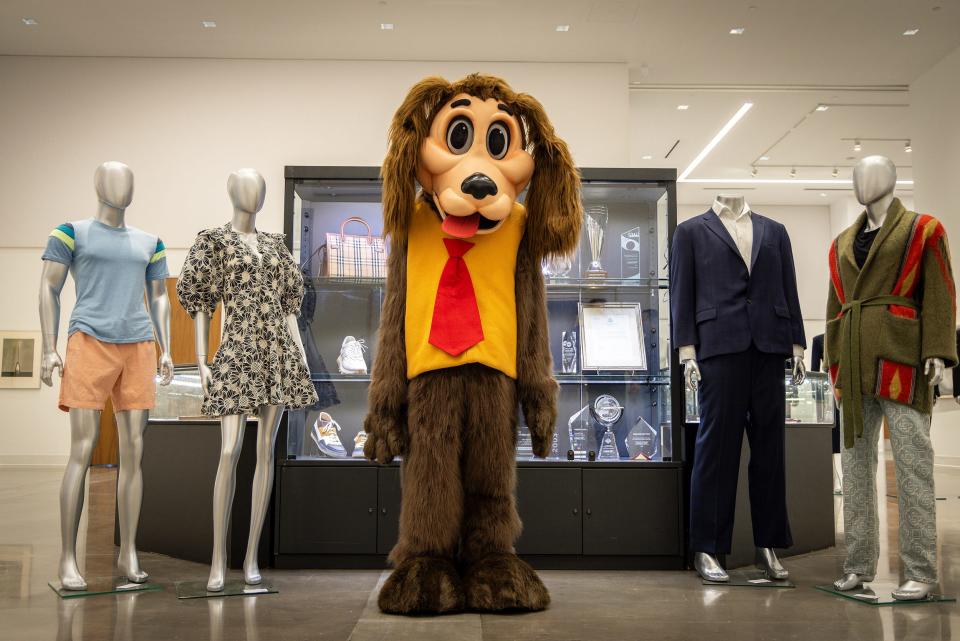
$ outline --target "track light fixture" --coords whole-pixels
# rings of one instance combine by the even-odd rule
[[[907,139],[904,149],[905,153],[912,153],[912,148],[911,141]]]
[[[751,176],[753,177],[757,177],[758,173],[758,170],[756,166],[752,166],[751,172]]]
[[[831,174],[833,178],[837,178],[839,174],[839,171],[837,167],[834,167]]]
[[[853,150],[858,152],[861,151],[862,147],[861,143],[859,139],[856,139],[853,146]]]
[[[791,169],[789,175],[791,179],[792,179],[796,178],[797,172],[796,168],[794,167],[792,168]]]

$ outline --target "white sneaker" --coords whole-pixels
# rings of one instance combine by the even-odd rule
[[[339,433],[341,429],[338,423],[326,412],[321,412],[315,424],[311,433],[312,438],[321,453],[326,456],[336,458],[346,458],[346,451],[339,437]]]
[[[352,455],[352,458],[364,458],[364,446],[367,439],[367,435],[365,431],[361,430],[357,435],[354,442],[355,443],[354,448]]]
[[[352,336],[346,336],[343,341],[340,354],[337,359],[340,374],[367,374],[368,370],[362,353],[366,350],[365,340],[361,339],[356,339]]]

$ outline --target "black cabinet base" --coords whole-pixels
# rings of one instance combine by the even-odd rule
[[[684,570],[684,560],[678,556],[596,556],[574,555],[520,555],[535,568],[542,570],[645,570],[653,571]],[[274,568],[282,569],[389,569],[386,555],[311,554],[283,554],[275,557]]]

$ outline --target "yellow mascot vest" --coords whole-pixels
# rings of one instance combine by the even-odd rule
[[[500,228],[489,234],[476,235],[468,240],[475,245],[463,257],[469,271],[477,300],[484,339],[454,357],[429,342],[438,284],[449,255],[442,239],[451,237],[441,230],[441,219],[428,203],[418,199],[409,229],[408,238],[405,334],[408,380],[424,372],[472,363],[484,364],[515,379],[517,374],[517,330],[515,284],[517,253],[524,231],[526,209],[516,202],[510,214]]]

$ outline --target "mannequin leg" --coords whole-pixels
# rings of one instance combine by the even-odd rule
[[[62,481],[60,494],[61,552],[59,578],[63,587],[70,590],[86,590],[86,584],[79,570],[76,558],[76,548],[79,525],[83,506],[86,477],[93,449],[98,439],[101,410],[73,408],[69,411],[71,430],[71,450],[67,466]]]
[[[236,480],[236,468],[241,449],[243,432],[246,422],[246,415],[226,415],[221,418],[221,431],[222,441],[220,458],[214,487],[213,502],[213,549],[210,573],[207,586],[208,591],[218,592],[223,589],[226,571],[226,540],[229,527]]]
[[[274,445],[283,409],[283,405],[264,405],[259,408],[259,422],[257,438],[257,456],[255,473],[253,481],[251,507],[251,517],[246,555],[244,563],[244,579],[247,584],[260,584],[261,578],[258,563],[258,550],[263,525],[272,492],[274,473]]]
[[[879,553],[879,530],[876,483],[878,444],[883,416],[880,407],[874,397],[864,396],[850,399],[843,402],[863,402],[864,428],[863,437],[856,439],[854,448],[844,449],[842,453],[843,475],[843,488],[844,536],[847,554],[844,564],[844,574],[871,578],[875,576]]]
[[[147,580],[148,574],[140,569],[136,547],[136,537],[142,499],[142,477],[141,464],[143,449],[143,436],[150,410],[124,410],[116,413],[119,441],[119,467],[117,497],[120,538],[121,543],[118,564],[118,570],[132,582],[141,583]]]
[[[881,399],[880,404],[887,418],[896,469],[899,510],[899,544],[905,579],[933,585],[938,582],[936,557],[936,503],[933,474],[933,451],[930,435],[931,416],[917,411],[910,407]]]

